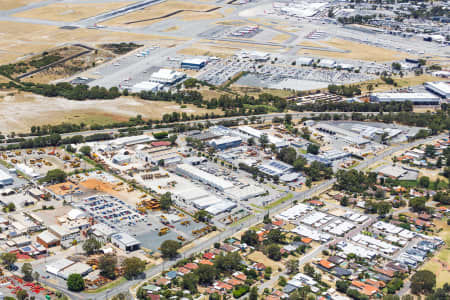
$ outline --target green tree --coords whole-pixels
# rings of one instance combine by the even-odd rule
[[[423,176],[419,178],[419,184],[421,187],[428,188],[430,184],[430,178],[426,176]]]
[[[57,183],[61,183],[66,181],[67,175],[63,170],[59,169],[55,169],[53,170],[49,170],[46,175],[41,181],[44,182]]]
[[[319,145],[312,143],[310,143],[307,147],[307,152],[313,154],[317,155],[319,153],[319,149],[320,149]]]
[[[271,229],[267,235],[267,239],[266,239],[268,243],[272,244],[273,243],[280,243],[284,240],[284,236],[281,231],[282,230],[276,229]]]
[[[286,265],[287,273],[290,274],[297,274],[299,271],[299,261],[296,259],[291,259],[287,261]]]
[[[257,287],[253,286],[255,287],[253,287],[250,289],[249,300],[257,300],[258,298],[258,291]]]
[[[201,284],[205,285],[209,285],[213,283],[217,276],[217,271],[215,267],[210,265],[202,264],[200,264],[198,268],[195,272],[198,278],[198,282]]]
[[[172,199],[171,194],[170,192],[167,192],[161,196],[160,203],[161,209],[166,210],[167,210],[171,207],[172,203]]]
[[[86,146],[82,146],[79,150],[79,152],[83,154],[85,156],[91,157],[90,156],[92,150],[90,146],[84,145]]]
[[[181,247],[180,243],[176,241],[172,240],[166,240],[160,245],[162,256],[165,258],[171,259],[176,257],[178,255],[178,251]]]
[[[98,267],[101,272],[100,274],[105,277],[111,279],[115,279],[116,277],[115,271],[117,264],[117,257],[114,255],[108,254],[101,257],[100,256]]]
[[[426,270],[420,270],[422,271],[417,271],[411,278],[411,290],[413,294],[429,293],[432,292],[436,284],[436,276],[433,272]]]
[[[32,282],[33,280],[33,268],[31,264],[29,263],[25,263],[22,265],[21,272],[23,274],[23,278],[25,281]]]
[[[269,141],[268,135],[266,134],[261,134],[260,139],[259,137],[259,142],[262,148],[264,148],[268,145]]]
[[[0,259],[1,257],[2,262],[8,270],[11,270],[12,267],[17,260],[17,257],[15,253],[11,253],[6,252],[2,253]]]
[[[274,244],[268,244],[270,245],[266,246],[266,252],[268,257],[276,261],[278,261],[281,259],[281,255],[280,248],[278,245]]]
[[[75,274],[70,274],[67,280],[67,286],[70,291],[74,291],[78,292],[84,290],[85,286],[85,283],[83,277],[79,274],[73,273]]]
[[[23,289],[17,291],[16,296],[18,300],[24,300],[28,298],[28,296],[29,296],[27,291]]]
[[[302,156],[300,156],[294,161],[293,165],[295,170],[298,171],[304,171],[306,166],[307,166],[307,159]]]
[[[91,255],[95,253],[100,249],[102,245],[101,242],[96,239],[92,237],[90,238],[89,238],[84,242],[82,247],[86,254]]]
[[[199,280],[198,276],[194,273],[189,273],[183,276],[182,284],[182,288],[185,289],[189,290],[192,293],[196,293],[197,291],[197,285],[199,281]]]
[[[253,230],[248,230],[242,235],[241,240],[241,242],[245,243],[248,245],[253,246],[257,246],[259,243],[259,238],[255,231]]]
[[[145,270],[145,265],[146,267],[145,261],[142,260],[136,257],[130,257],[132,258],[127,258],[122,262],[122,266],[124,269],[124,275],[127,279],[131,279],[139,275]]]

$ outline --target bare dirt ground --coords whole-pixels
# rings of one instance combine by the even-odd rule
[[[103,124],[110,123],[114,121],[123,121],[140,114],[145,118],[160,119],[163,114],[175,111],[180,113],[185,112],[189,115],[193,114],[213,113],[220,114],[221,110],[209,110],[191,105],[187,105],[186,108],[182,108],[177,104],[173,102],[157,101],[147,101],[140,99],[128,97],[123,97],[112,100],[101,100],[75,101],[59,98],[51,98],[25,93],[11,95],[5,92],[0,92],[0,127],[2,132],[28,132],[30,127],[34,125],[57,124],[64,122],[94,124]]]
[[[122,42],[135,42],[139,43],[143,42],[148,43],[152,42],[157,44],[162,47],[175,44],[184,39],[156,35],[138,34],[123,32],[115,32],[104,30],[92,30],[80,28],[73,30],[65,30],[54,26],[42,25],[34,25],[16,22],[0,21],[0,64],[9,63],[13,62],[18,59],[22,59],[37,54],[65,43],[80,43],[95,46],[95,45]]]
[[[405,58],[411,56],[406,53],[392,50],[344,40],[340,39],[331,39],[331,40],[318,43],[312,42],[304,42],[300,44],[304,46],[323,47],[331,47],[343,50],[348,50],[351,52],[343,53],[328,51],[301,49],[298,54],[310,54],[338,58],[362,60],[373,61],[391,61]]]
[[[218,6],[214,5],[193,3],[188,1],[174,1],[170,0],[155,5],[120,16],[102,23],[103,25],[112,26],[118,26],[141,27],[146,26],[160,21],[163,19],[150,20],[143,22],[128,24],[125,23],[130,22],[144,20],[164,17],[164,16],[175,12],[179,10],[190,10],[201,11],[199,12],[181,12],[167,18],[179,17],[185,20],[197,20],[212,19],[224,17],[216,11],[209,12],[205,12]]]
[[[6,10],[4,11],[13,9],[27,5],[43,1],[44,0],[1,0],[0,11],[4,10]]]
[[[21,12],[13,15],[15,17],[50,20],[55,21],[71,22],[79,20],[103,13],[123,7],[134,2],[112,2],[110,3],[56,3],[41,7]]]
[[[255,251],[247,256],[248,259],[259,263],[263,263],[266,267],[269,266],[274,270],[274,271],[284,267],[282,263],[274,261],[265,256],[262,252],[258,251]]]

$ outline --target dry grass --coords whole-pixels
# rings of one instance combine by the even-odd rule
[[[272,42],[276,43],[280,43],[284,42],[288,39],[289,39],[290,36],[287,34],[279,34],[275,36],[274,36],[271,41]]]
[[[225,21],[220,21],[215,23],[219,25],[230,26],[242,26],[247,25],[249,24],[241,20],[227,20]]]
[[[162,31],[165,32],[167,32],[176,31],[180,28],[177,26],[173,26],[169,27]]]
[[[232,55],[237,51],[239,50],[239,48],[233,47],[226,47],[214,46],[203,44],[194,44],[193,46],[188,48],[183,48],[176,53],[195,56],[214,56],[224,58],[228,57]]]
[[[125,24],[129,22],[156,18],[160,18],[168,14],[181,10],[188,10],[205,11],[217,7],[214,5],[193,3],[186,1],[174,1],[170,0],[158,4],[149,6],[141,10],[139,10],[114,18],[103,23],[104,25],[111,26],[118,26],[141,27],[156,23],[162,19],[152,20],[131,24]],[[201,12],[182,12],[170,17],[180,17],[186,20],[202,20],[212,18],[212,19],[221,17],[219,16],[217,10],[209,13]]]
[[[81,43],[95,46],[101,44],[123,42],[139,42],[143,41],[148,42],[152,41],[163,47],[179,42],[184,39],[154,35],[136,34],[121,32],[115,32],[104,30],[92,30],[79,28],[74,30],[65,30],[54,26],[42,25],[36,25],[4,21],[0,21],[0,28],[2,28],[0,34],[0,64],[9,63],[18,59],[38,54],[46,50],[65,43]]]
[[[262,252],[258,251],[255,251],[247,256],[248,259],[254,261],[254,262],[263,263],[266,267],[270,266],[273,270],[274,272],[280,268],[284,268],[283,264],[281,262],[277,262],[272,260],[265,256]]]
[[[339,49],[351,51],[347,53],[343,53],[328,51],[303,49],[299,50],[299,54],[310,54],[329,57],[360,60],[375,61],[383,62],[403,59],[411,56],[406,53],[359,43],[340,39],[333,39],[331,40],[322,42],[322,45]],[[313,42],[303,42],[302,45],[307,46],[320,47],[321,45]]]
[[[72,22],[120,8],[133,3],[134,2],[113,2],[109,3],[56,3],[41,7],[21,12],[13,15],[15,17],[50,20],[55,21]]]
[[[214,112],[216,114],[221,114],[221,110],[209,110],[189,105],[184,109],[174,102],[156,101],[149,101],[128,97],[123,97],[112,100],[73,101],[60,98],[50,98],[24,93],[17,94],[10,96],[5,93],[0,93],[0,111],[0,127],[4,133],[12,131],[21,132],[28,132],[30,127],[34,125],[57,124],[64,122],[94,124],[106,124],[115,121],[123,121],[140,114],[145,118],[160,119],[163,114],[175,111],[182,113],[193,114],[201,114]]]
[[[380,79],[372,80],[360,83],[361,89],[363,93],[368,92],[367,86],[370,84],[374,87],[372,92],[381,92],[398,88],[413,86],[420,85],[426,82],[433,81],[446,81],[446,78],[437,77],[426,74],[418,76],[412,76],[400,78],[401,77],[394,77],[395,82],[397,82],[397,87],[392,86],[394,85],[389,85]]]
[[[450,282],[450,226],[446,224],[446,219],[441,220],[435,220],[436,228],[442,228],[443,230],[438,233],[438,236],[442,238],[446,243],[435,256],[426,263],[422,268],[430,271],[436,274],[437,283],[437,287],[442,287],[446,283]]]
[[[13,9],[28,5],[34,3],[40,2],[44,0],[1,0],[0,11],[10,10]]]

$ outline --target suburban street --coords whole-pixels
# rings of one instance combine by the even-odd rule
[[[156,265],[145,271],[145,278],[150,278],[171,267],[180,260],[193,254],[203,251],[212,247],[215,242],[219,242],[235,234],[240,231],[251,227],[261,222],[267,211],[264,211],[244,221],[236,226],[230,226],[225,230],[215,237],[204,242],[197,240],[193,242],[194,246],[183,253],[175,260],[166,261],[162,264]],[[119,293],[128,291],[130,288],[143,281],[143,278],[127,281],[106,291],[94,294],[82,293],[75,293],[68,291],[66,287],[57,285],[51,280],[46,279],[41,277],[41,281],[45,284],[51,287],[56,288],[64,292],[73,299],[83,299],[92,298],[95,294],[95,299],[99,300],[103,300]],[[274,215],[294,204],[294,200],[300,202],[328,189],[335,183],[336,179],[333,178],[314,186],[310,189],[306,191],[298,193],[291,199],[280,204],[274,208],[268,211],[271,215]],[[378,155],[360,163],[355,169],[361,170],[367,167],[373,163],[389,156],[396,152],[436,139],[447,137],[446,133],[441,135],[415,141],[398,145],[391,148]],[[298,264],[302,265],[316,257],[329,244],[323,244],[301,258]],[[340,241],[353,236],[360,232],[361,230],[374,222],[375,217],[371,216],[370,220],[367,221],[348,233],[343,237],[337,239],[331,242]],[[45,261],[40,261],[35,265],[45,264]],[[56,257],[50,257],[47,262],[52,261]]]

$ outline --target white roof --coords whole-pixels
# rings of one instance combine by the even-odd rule
[[[207,61],[206,59],[202,58],[192,58],[190,59],[186,59],[182,61],[182,63],[193,64],[199,64],[206,63]]]
[[[223,201],[219,203],[214,205],[207,208],[206,211],[212,214],[213,215],[217,215],[225,211],[233,208],[237,206],[235,203],[227,200],[223,200]]]
[[[75,208],[68,212],[67,216],[69,220],[74,220],[80,218],[86,217],[86,214],[82,211],[79,209]]]
[[[169,80],[173,80],[183,75],[184,75],[184,73],[175,71],[176,70],[164,69],[160,69],[159,71],[155,72],[150,76],[153,78],[155,78]]]
[[[162,86],[160,83],[147,81],[143,81],[134,85],[132,88],[134,90],[141,90],[139,91],[147,90],[152,91],[156,89],[159,90]]]
[[[40,239],[46,243],[47,244],[58,241],[60,240],[54,235],[48,231],[44,231],[38,235],[39,239]]]
[[[222,199],[212,195],[210,195],[210,196],[202,198],[197,199],[192,201],[193,205],[197,207],[199,209],[204,209],[208,207],[212,206],[221,202],[222,202]]]
[[[118,233],[111,236],[111,238],[115,238],[114,239],[119,241],[125,245],[127,246],[131,246],[136,245],[141,243],[133,237],[127,233],[123,232],[119,233]]]
[[[381,98],[398,99],[434,99],[439,100],[440,98],[430,93],[373,93],[375,94],[371,94],[375,97]]]
[[[13,179],[12,176],[11,176],[7,173],[1,169],[0,170],[0,181],[9,181]]]
[[[191,165],[185,164],[179,164],[178,166],[177,164],[177,169],[183,172],[187,173],[192,177],[197,178],[223,190],[231,188],[234,186],[232,182],[223,179],[212,174],[206,172],[202,170]]]
[[[65,258],[63,258],[47,265],[46,266],[46,271],[52,274],[56,275],[62,270],[74,264],[75,264],[75,262]]]
[[[449,84],[445,82],[427,82],[425,85],[439,90],[443,92],[443,93],[450,94],[450,84]]]

